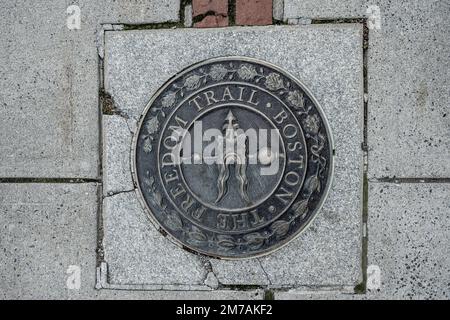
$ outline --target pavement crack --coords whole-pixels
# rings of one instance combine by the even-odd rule
[[[270,286],[271,285],[273,284],[270,278],[263,265],[260,259],[257,259],[258,262],[263,272],[264,273],[267,280]]]
[[[207,286],[215,290],[219,288],[222,285],[219,280],[213,269],[212,265],[209,259],[205,257],[201,256],[199,256],[199,260],[203,267],[205,271],[205,274],[202,282]]]
[[[134,133],[130,126],[129,121],[131,119],[125,119],[125,122],[128,129],[131,135],[135,134]]]
[[[426,177],[422,178],[410,178],[388,177],[382,177],[380,178],[373,178],[369,179],[369,182],[376,183],[388,183],[399,184],[418,183],[450,183],[450,178],[430,178]]]
[[[210,272],[214,273],[214,271],[211,263],[209,259],[203,256],[199,255],[198,257],[200,262],[201,263],[203,268],[205,269],[206,273]],[[205,277],[206,279],[206,276]]]
[[[135,192],[135,189],[130,189],[132,190],[116,191],[111,191],[106,194],[108,195],[103,196],[103,199],[112,197],[122,194],[128,193]]]

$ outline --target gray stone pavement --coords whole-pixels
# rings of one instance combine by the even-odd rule
[[[375,296],[380,295],[384,298],[398,299],[402,298],[415,299],[450,299],[450,293],[450,191],[450,184],[407,184],[373,183],[370,187],[369,210],[370,214],[368,227],[370,238],[368,252],[368,264],[378,266],[381,272],[381,286],[379,290],[373,290],[370,294]],[[369,275],[368,282],[372,280]]]
[[[284,0],[284,19],[295,19],[299,18],[318,19],[354,18],[356,17],[360,17],[365,13],[367,6],[371,4],[366,0],[301,0],[303,1],[295,0]]]
[[[367,124],[368,160],[368,209],[363,215],[368,221],[368,249],[361,253],[361,220],[356,219],[361,213],[358,175],[341,176],[327,206],[303,238],[292,244],[298,250],[311,242],[318,250],[323,240],[332,251],[316,250],[315,259],[303,258],[283,259],[283,251],[265,258],[233,264],[199,258],[176,247],[146,221],[138,203],[131,199],[133,186],[129,171],[129,149],[126,145],[133,133],[133,117],[99,115],[99,61],[104,52],[102,48],[102,24],[170,23],[150,27],[172,28],[181,16],[179,0],[119,2],[111,0],[77,1],[82,13],[81,30],[69,30],[66,25],[66,9],[71,3],[49,0],[38,2],[1,0],[0,99],[0,299],[167,299],[264,298],[263,289],[273,290],[275,299],[448,299],[450,291],[449,231],[450,123],[448,114],[450,5],[449,1],[285,0],[283,9],[277,0],[276,20],[306,23],[328,18],[328,28],[343,19],[367,17],[369,5],[379,6],[380,26],[370,30],[367,54],[368,110]],[[348,152],[356,152],[354,160],[363,154],[354,147],[360,142],[357,120],[359,115],[350,119],[339,112],[339,105],[360,93],[352,89],[349,79],[335,86],[332,81],[343,78],[355,79],[356,66],[348,65],[345,73],[324,63],[320,74],[313,62],[319,57],[311,51],[300,59],[297,54],[302,43],[314,39],[325,48],[324,56],[358,59],[363,52],[350,52],[352,40],[338,42],[340,30],[336,40],[304,36],[286,43],[292,47],[280,52],[267,52],[263,46],[253,49],[252,54],[290,69],[302,66],[305,75],[297,74],[323,102],[336,121],[348,125],[349,135],[334,128],[338,158],[343,159],[342,166],[357,171],[360,166],[345,161]],[[124,227],[134,230],[131,234],[105,233],[104,244],[112,245],[132,241],[132,236],[177,251],[177,259],[168,254],[156,258],[154,249],[147,248],[145,259],[135,260],[137,251],[106,251],[104,256],[112,282],[99,291],[95,287],[103,278],[97,269],[97,239],[99,227],[119,230]],[[168,279],[161,276],[161,270],[173,272],[181,260],[191,267],[191,283],[177,288]],[[176,73],[179,68],[164,67],[164,50],[174,50],[168,39],[168,45],[155,54],[160,60],[159,79]],[[219,40],[232,42],[244,41],[238,32],[231,29],[214,29]],[[127,90],[141,90],[136,106],[141,106],[161,83],[148,83],[144,87]],[[365,294],[354,294],[354,287],[366,266],[370,269],[365,283],[370,290]],[[204,57],[223,54],[219,42],[211,42],[199,53]],[[103,216],[105,225],[97,225],[99,203],[115,215]],[[81,272],[80,289],[70,289],[73,283],[66,284],[76,274],[77,266]],[[127,103],[136,102],[134,95],[116,103],[128,113]],[[346,229],[348,236],[333,237],[334,231]],[[74,178],[84,178],[91,183],[72,183]],[[340,270],[337,274],[326,268],[328,263]],[[152,272],[141,272],[141,265],[151,266]],[[132,259],[130,264],[123,264],[121,254]],[[333,213],[349,211],[351,224],[345,216]],[[230,284],[240,284],[240,291],[230,290]],[[286,59],[287,50],[294,52],[295,59]],[[258,285],[259,289],[246,290],[246,284]],[[39,183],[28,183],[28,178],[39,178]],[[159,30],[161,39],[171,30]],[[374,266],[380,269],[380,279],[373,271]],[[367,265],[359,260],[367,255]],[[336,49],[348,44],[347,51]]]
[[[281,291],[275,294],[275,299],[296,299],[300,300],[321,299],[359,300],[363,299],[450,299],[450,226],[448,222],[450,218],[450,204],[449,199],[450,185],[446,183],[373,183],[370,184],[368,232],[369,236],[368,259],[369,270],[367,282],[368,290],[367,295],[355,294],[345,294],[337,290],[295,290]]]
[[[204,291],[166,291],[162,290],[156,291],[119,290],[99,290],[94,293],[94,295],[89,296],[88,299],[116,300],[124,300],[202,300],[260,300],[264,299],[264,291],[260,289],[255,290],[226,290]]]
[[[120,116],[104,115],[102,124],[103,134],[103,196],[112,195],[126,191],[134,190],[131,172],[130,153],[130,146],[132,142],[132,134],[127,123],[127,120]]]
[[[348,24],[336,26],[325,25],[298,27],[285,26],[250,28],[235,28],[208,30],[163,30],[107,31],[105,37],[105,90],[114,101],[114,109],[121,115],[104,117],[105,157],[104,168],[105,194],[113,190],[108,181],[119,180],[127,172],[127,183],[119,183],[124,188],[131,185],[129,178],[129,164],[125,155],[131,153],[127,127],[134,133],[138,118],[154,92],[175,73],[198,61],[222,55],[241,55],[254,57],[277,64],[305,81],[314,93],[328,116],[335,143],[335,177],[333,187],[323,211],[308,231],[285,248],[267,257],[242,261],[222,261],[213,259],[208,263],[222,285],[268,285],[272,287],[286,287],[328,285],[353,287],[361,281],[361,246],[362,140],[363,105],[362,50],[362,26]],[[133,192],[105,198],[104,203],[104,249],[110,283],[154,286],[171,284],[204,286],[205,268],[196,256],[176,247],[150,226]],[[285,55],[294,56],[301,51],[301,59],[285,59]],[[120,123],[123,140],[112,136],[119,132]],[[108,158],[111,149],[119,158]],[[332,241],[338,236],[341,241]]]
[[[93,290],[95,282],[97,211],[97,184],[0,184],[0,217],[1,233],[0,244],[1,248],[0,255],[0,297],[6,298],[37,299],[35,298],[59,299],[82,298],[89,289]],[[71,266],[77,267],[81,274],[80,290],[69,290],[66,285],[68,277],[67,271]]]
[[[2,138],[0,142],[0,177],[63,177],[86,178],[98,177],[98,105],[96,95],[98,90],[96,49],[92,44],[95,36],[93,31],[70,32],[65,25],[65,3],[58,1],[46,1],[38,6],[34,2],[24,1],[11,2],[1,1],[2,12],[0,41],[2,45],[0,60],[2,66],[0,76],[0,127],[2,131]]]
[[[96,277],[97,221],[97,184],[0,184],[0,220],[1,230],[0,247],[0,299],[232,299],[261,299],[265,296],[262,290],[239,291],[222,289],[213,292],[181,291],[95,290]],[[80,276],[79,288],[67,282],[71,275],[75,275],[73,268],[78,268]]]
[[[355,18],[374,16],[374,21],[380,21],[379,29],[376,24],[369,32],[368,66],[368,141],[370,162],[369,171],[369,178],[399,177],[410,178],[448,178],[450,174],[450,142],[448,138],[450,131],[450,122],[448,118],[448,107],[450,79],[450,64],[449,53],[450,23],[447,17],[450,12],[450,1],[436,1],[404,0],[400,1],[380,0],[376,1],[356,0],[343,1],[325,0],[309,0],[305,1],[285,0],[284,15],[285,20],[297,18],[322,19]]]
[[[66,8],[70,5],[64,1],[42,1],[38,4],[28,1],[7,1],[1,0],[0,5],[2,11],[0,20],[2,49],[0,53],[0,125],[2,136],[0,143],[0,177],[95,178],[99,177],[98,84],[97,31],[100,27],[100,23],[150,23],[172,21],[177,21],[179,16],[179,0],[122,2],[109,0],[93,1],[77,1],[81,11],[81,30],[68,30],[66,23]]]
[[[445,258],[449,247],[448,230],[450,224],[448,215],[450,191],[447,184],[422,184],[429,178],[443,178],[436,181],[448,182],[450,167],[450,123],[448,119],[449,83],[449,53],[450,25],[446,17],[450,11],[450,3],[446,1],[425,2],[421,1],[303,1],[285,0],[284,14],[285,20],[296,18],[327,19],[370,17],[370,12],[374,13],[379,25],[369,31],[368,65],[368,167],[369,187],[368,229],[369,241],[368,256],[369,264],[380,265],[382,284],[380,290],[370,290],[368,298],[412,298],[417,299],[448,298],[450,287],[448,279],[450,262]],[[376,181],[394,177],[401,178],[422,178],[399,180],[418,184],[380,184]],[[307,298],[302,293],[293,296]],[[338,295],[333,298],[349,298]],[[377,6],[368,11],[369,6]],[[376,17],[379,9],[379,21]],[[290,294],[283,293],[285,298]]]

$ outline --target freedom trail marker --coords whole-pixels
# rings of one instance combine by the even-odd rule
[[[103,194],[102,213],[104,224],[103,243],[105,268],[102,277],[109,286],[124,288],[130,286],[152,290],[210,290],[222,285],[271,285],[275,287],[294,288],[307,285],[352,287],[361,282],[361,242],[363,107],[363,84],[362,25],[337,25],[287,26],[196,29],[105,31],[104,89],[111,97],[117,113],[104,116]]]
[[[256,59],[243,57],[219,57],[195,64],[178,74],[161,87],[145,108],[134,141],[133,157],[134,177],[142,201],[151,219],[167,233],[178,244],[206,255],[228,259],[265,255],[289,242],[305,229],[320,210],[329,189],[333,171],[333,145],[330,130],[323,112],[314,97],[302,83],[278,67]]]

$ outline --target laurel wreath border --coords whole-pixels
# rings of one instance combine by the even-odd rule
[[[287,219],[274,221],[269,228],[270,232],[254,232],[235,239],[231,236],[223,234],[208,235],[192,223],[188,229],[179,214],[174,210],[168,210],[165,204],[163,195],[156,189],[154,176],[153,178],[147,170],[143,183],[153,197],[149,200],[160,209],[160,215],[163,219],[163,225],[173,232],[179,232],[187,243],[191,245],[206,245],[225,252],[238,249],[250,252],[260,249],[265,243],[271,239],[281,240],[287,236],[292,226],[299,220],[305,219],[310,210],[308,205],[312,195],[322,189],[320,180],[326,167],[327,160],[322,154],[326,140],[326,136],[320,132],[320,120],[316,114],[310,114],[312,106],[306,107],[303,91],[291,89],[291,82],[284,79],[279,73],[271,71],[266,76],[262,67],[258,68],[247,62],[230,62],[212,64],[207,72],[204,66],[195,73],[183,78],[182,85],[172,84],[172,88],[160,99],[159,106],[152,106],[149,111],[152,114],[145,124],[146,133],[142,136],[144,140],[143,149],[146,154],[153,151],[153,142],[160,128],[160,121],[166,118],[169,109],[175,105],[178,98],[182,98],[189,92],[200,89],[202,85],[206,85],[209,79],[219,82],[225,80],[232,80],[238,78],[245,81],[252,81],[258,84],[263,84],[265,88],[280,96],[285,96],[296,115],[304,115],[303,125],[307,132],[306,136],[314,142],[310,147],[311,161],[317,164],[317,171],[304,182],[305,198],[294,203],[291,208],[294,214],[290,215]]]

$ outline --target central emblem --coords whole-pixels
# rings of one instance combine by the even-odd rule
[[[195,65],[180,73],[163,86],[154,96],[146,108],[134,141],[134,176],[140,196],[151,219],[168,235],[183,246],[207,255],[224,258],[242,258],[263,255],[286,244],[305,228],[320,209],[328,191],[332,174],[332,143],[328,125],[317,102],[300,82],[275,66],[254,59],[239,57],[215,58]]]
[[[248,180],[246,175],[247,155],[245,145],[246,147],[247,139],[245,133],[238,133],[239,126],[234,116],[230,110],[223,127],[225,139],[220,136],[217,138],[222,140],[217,144],[223,146],[227,145],[234,146],[228,150],[225,148],[222,158],[218,161],[219,169],[219,174],[217,183],[218,189],[218,195],[215,202],[220,202],[227,192],[227,184],[229,176],[229,166],[234,165],[235,167],[235,175],[239,184],[239,190],[240,196],[244,199],[246,203],[250,203],[247,191]],[[244,152],[240,155],[234,150],[238,148],[238,142],[240,141],[244,143]]]

